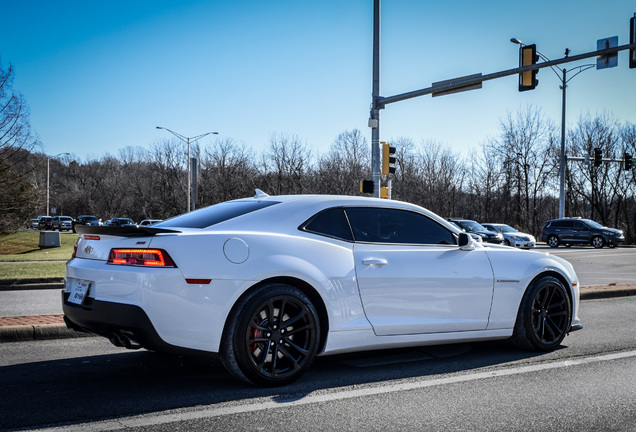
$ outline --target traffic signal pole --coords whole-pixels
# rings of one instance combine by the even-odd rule
[[[567,49],[565,57],[555,60],[544,58],[544,62],[524,66],[484,75],[480,73],[434,83],[429,87],[422,89],[387,97],[380,96],[380,0],[374,0],[373,23],[373,77],[372,100],[369,122],[369,126],[372,130],[372,168],[371,172],[374,189],[373,193],[375,197],[380,197],[381,162],[380,157],[380,110],[384,109],[386,105],[426,95],[438,96],[481,88],[482,82],[517,74],[520,74],[520,88],[523,83],[521,76],[525,73],[536,71],[544,68],[577,61],[593,57],[609,59],[609,57],[623,50],[630,50],[629,68],[636,68],[636,15],[630,19],[630,44],[620,46],[608,47],[579,55],[569,56]],[[560,171],[560,196],[562,197],[564,193],[565,156],[564,152],[565,130],[565,114],[566,77],[567,71],[563,68],[562,139],[562,145]],[[564,201],[560,198],[559,209],[559,215],[564,214]],[[536,86],[536,80],[530,87]]]
[[[374,0],[374,5],[373,18],[374,22],[373,27],[373,74],[372,97],[372,103],[369,121],[369,126],[372,130],[372,137],[371,141],[372,151],[372,179],[374,186],[373,196],[377,198],[380,198],[380,172],[381,168],[380,153],[380,109],[382,108],[378,103],[380,91],[380,0]]]
[[[634,43],[590,52],[574,56],[570,56],[555,60],[538,63],[533,65],[515,68],[485,75],[477,74],[444,82],[427,88],[387,97],[379,97],[376,102],[381,110],[388,104],[430,94],[450,92],[452,90],[457,90],[487,81],[521,73],[585,59],[599,56],[604,57],[628,49],[636,49],[636,43]]]

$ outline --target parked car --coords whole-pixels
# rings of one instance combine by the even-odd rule
[[[161,219],[143,219],[139,224],[139,226],[148,226],[153,225],[162,221]]]
[[[463,230],[471,234],[475,234],[480,236],[484,242],[496,244],[500,244],[504,242],[504,238],[502,234],[496,231],[492,231],[487,229],[477,222],[472,220],[459,219],[449,218],[448,221],[453,222]]]
[[[473,239],[474,240],[481,243],[483,240],[482,236],[479,235],[475,233],[467,233],[470,234]],[[466,232],[459,224],[451,220],[448,220],[449,224],[450,223],[458,229],[458,230]]]
[[[625,241],[624,235],[623,231],[613,228],[605,227],[593,220],[580,218],[564,218],[560,219],[549,220],[541,230],[541,240],[546,242],[550,247],[558,247],[561,243],[568,247],[574,244],[589,244],[597,248],[601,248],[606,245],[611,248],[615,247]]]
[[[73,222],[73,218],[72,218],[68,216],[54,216],[52,222],[52,229],[55,230],[71,230],[72,228]]]
[[[53,217],[47,216],[39,216],[38,219],[38,228],[41,230],[50,230],[52,229],[52,225]]]
[[[535,237],[529,234],[520,232],[509,225],[497,223],[481,223],[487,229],[494,232],[498,232],[502,234],[504,238],[504,244],[506,245],[524,249],[534,248],[536,244],[536,240]]]
[[[218,355],[223,365],[236,377],[264,386],[284,385],[302,376],[317,355],[489,339],[512,339],[522,349],[549,351],[558,348],[567,333],[580,328],[578,279],[571,264],[553,255],[484,246],[425,208],[399,201],[360,197],[315,195],[269,196],[259,191],[255,197],[225,202],[178,216],[149,227],[77,227],[80,232],[75,253],[67,265],[62,302],[67,326],[106,337],[120,347]]]
[[[73,232],[76,232],[76,226],[83,226],[81,225],[90,226],[99,226],[101,225],[101,221],[96,216],[90,215],[80,215],[73,221],[72,226]]]
[[[35,218],[31,219],[30,219],[28,224],[28,228],[35,229],[39,229],[39,219]]]
[[[119,227],[126,226],[132,226],[137,227],[137,225],[132,219],[128,218],[112,218],[109,222],[108,226],[115,226]]]

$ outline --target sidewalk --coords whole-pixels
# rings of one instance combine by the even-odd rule
[[[64,322],[62,314],[51,314],[49,315],[40,315],[20,316],[0,317],[0,342],[7,342],[71,338],[91,336],[91,334],[77,332],[67,328]],[[636,284],[623,284],[619,285],[586,286],[581,288],[580,300],[590,300],[617,297],[636,296]],[[50,288],[60,288],[59,284],[50,284],[55,286],[40,287],[37,289]],[[25,286],[19,289],[27,289]]]

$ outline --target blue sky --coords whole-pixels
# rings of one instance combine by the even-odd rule
[[[31,123],[48,155],[67,152],[84,161],[130,146],[150,148],[155,141],[173,138],[167,132],[154,129],[158,124],[190,137],[213,130],[220,133],[200,141],[206,145],[227,137],[259,151],[266,147],[272,134],[296,135],[317,153],[324,153],[340,133],[358,128],[370,143],[371,132],[367,125],[372,91],[372,0],[169,1],[163,0],[58,1],[0,0],[0,58],[5,68],[10,62],[17,72],[13,87],[25,96],[31,111]],[[536,45],[543,54],[553,59],[562,57],[565,47],[574,55],[596,50],[596,39],[618,35],[620,45],[628,43],[628,22],[636,10],[636,3],[626,0],[509,2],[386,0],[382,1],[381,96],[389,96],[428,87],[434,82],[481,72],[486,74],[518,66],[518,46],[509,42],[511,36]],[[426,96],[389,105],[381,113],[381,140],[410,136],[416,143],[433,139],[465,155],[499,132],[499,122],[510,112],[514,113],[531,105],[542,109],[545,115],[560,125],[561,97],[558,77],[547,68],[539,72],[539,86],[533,91],[518,93],[516,75],[484,83],[480,90],[434,98]],[[583,114],[609,112],[622,122],[636,122],[636,69],[627,68],[627,52],[620,52],[618,68],[585,71],[568,84],[567,117],[569,127]],[[569,63],[568,68],[589,62]]]

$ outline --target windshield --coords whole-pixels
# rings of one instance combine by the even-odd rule
[[[501,232],[506,233],[510,233],[517,232],[519,231],[507,225],[503,225],[498,227]]]
[[[592,228],[598,229],[603,228],[603,225],[600,224],[594,221],[590,220],[585,220],[586,223]]]
[[[476,222],[472,221],[460,221],[458,222],[461,227],[468,232],[487,231],[482,225]]]
[[[247,201],[234,201],[224,202],[191,212],[183,214],[159,223],[152,225],[156,227],[166,228],[170,227],[191,228],[205,228],[230,219],[265,208],[279,203],[275,201],[262,201],[251,200]]]

